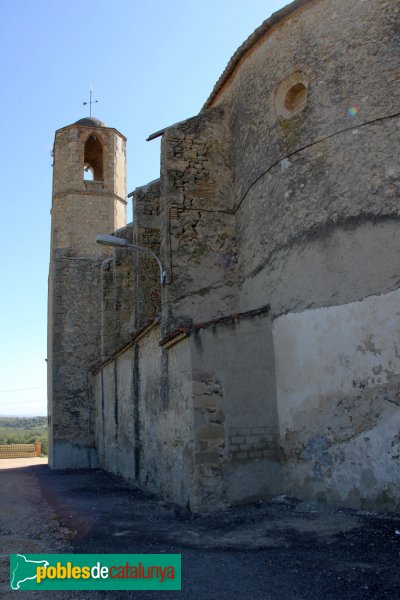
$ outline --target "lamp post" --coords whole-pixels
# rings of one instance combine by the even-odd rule
[[[166,281],[166,273],[160,259],[151,249],[133,244],[129,243],[127,240],[110,235],[105,234],[101,234],[96,236],[96,241],[98,244],[110,246],[115,247],[126,247],[134,249],[140,252],[143,252],[151,255],[157,262],[159,266],[160,272],[160,282],[163,287]]]

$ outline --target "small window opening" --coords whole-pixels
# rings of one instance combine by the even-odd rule
[[[294,85],[287,91],[284,102],[284,107],[289,113],[293,113],[297,111],[304,106],[307,100],[307,87],[303,83],[299,82]]]
[[[93,181],[94,179],[94,175],[93,170],[89,165],[85,165],[84,170],[84,180],[87,181]]]
[[[96,135],[92,135],[86,140],[84,151],[84,180],[103,180],[103,148],[100,141]]]

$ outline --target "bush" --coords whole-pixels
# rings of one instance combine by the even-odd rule
[[[33,443],[36,441],[41,441],[41,451],[43,455],[47,455],[48,451],[47,418],[45,417],[34,417],[28,418],[20,417],[18,418],[0,418],[0,444],[18,444]]]

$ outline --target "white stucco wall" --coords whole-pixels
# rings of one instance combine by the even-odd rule
[[[289,314],[280,317],[274,322],[273,331],[276,365],[277,397],[280,443],[286,463],[286,492],[356,506],[393,507],[393,503],[400,505],[400,311],[400,289],[387,294],[369,297],[359,302]]]
[[[308,400],[321,396],[328,396],[338,391],[350,393],[367,385],[385,384],[391,375],[400,373],[400,290],[380,296],[372,296],[361,301],[344,305],[305,311],[297,314],[288,314],[278,318],[274,323],[273,329],[276,363],[278,411],[281,429],[295,424],[293,419],[298,409]]]

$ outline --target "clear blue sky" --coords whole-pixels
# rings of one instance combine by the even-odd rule
[[[0,414],[46,414],[46,350],[47,290],[52,172],[51,153],[55,130],[89,114],[81,102],[87,99],[91,80],[95,96],[99,101],[92,114],[120,131],[128,138],[127,154],[128,192],[159,176],[159,140],[146,143],[148,134],[198,113],[234,51],[272,13],[289,2],[285,0],[2,0],[2,29],[0,38],[1,64],[1,86],[0,103],[2,118],[1,145],[1,198],[2,252],[0,305],[1,325],[0,364]]]

